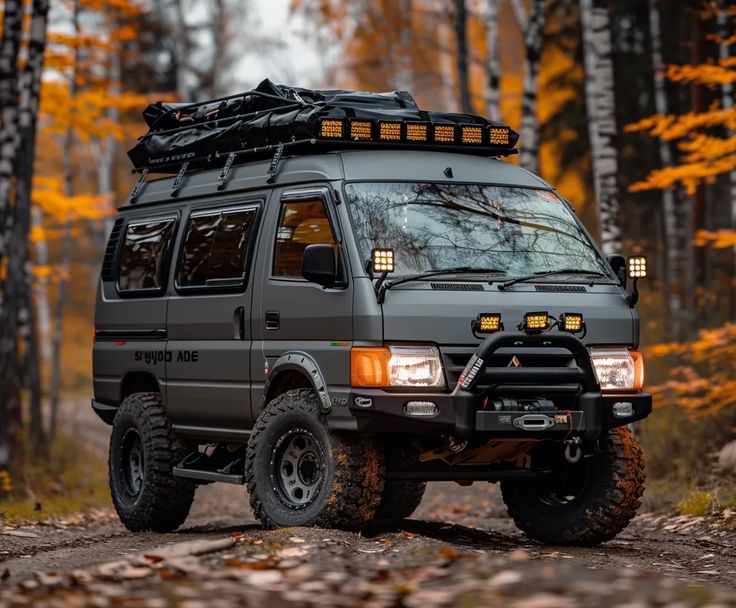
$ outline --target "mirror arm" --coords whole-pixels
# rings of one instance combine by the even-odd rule
[[[632,282],[632,291],[627,298],[627,302],[630,308],[634,308],[637,303],[639,298],[638,283],[638,278],[634,278]]]

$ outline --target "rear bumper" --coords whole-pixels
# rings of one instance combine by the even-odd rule
[[[509,438],[564,438],[571,434],[590,440],[599,436],[602,430],[628,424],[647,417],[652,412],[652,396],[644,391],[625,394],[602,394],[595,375],[587,348],[579,339],[569,334],[551,335],[530,335],[504,332],[489,337],[480,345],[451,394],[432,392],[403,393],[394,391],[353,389],[349,397],[349,406],[358,423],[358,430],[373,433],[449,434],[459,438],[480,434]],[[546,368],[487,367],[485,363],[497,349],[513,347],[564,348],[572,353],[577,366]],[[407,405],[413,401],[431,402],[436,406],[437,413],[432,416],[415,416],[407,413]],[[554,405],[554,409],[513,408],[513,403],[543,400]],[[561,399],[557,388],[573,383],[579,387],[576,393]],[[492,403],[499,397],[510,397],[511,406],[497,411]],[[515,400],[512,389],[520,388],[533,398]]]

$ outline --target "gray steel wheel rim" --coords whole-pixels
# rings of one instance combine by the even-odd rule
[[[136,499],[142,490],[144,477],[144,463],[143,448],[140,436],[136,429],[130,428],[124,434],[122,440],[122,475],[126,492],[132,497]]]
[[[284,433],[276,443],[272,452],[271,465],[271,478],[274,490],[282,503],[288,508],[297,510],[304,509],[314,502],[319,495],[323,485],[326,471],[324,453],[318,440],[309,430],[302,428],[294,428]]]

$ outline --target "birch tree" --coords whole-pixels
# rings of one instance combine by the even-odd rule
[[[48,12],[48,0],[32,0],[28,39],[28,51],[23,70],[19,68],[17,47],[8,51],[8,55],[3,57],[3,76],[13,71],[13,65],[5,62],[14,51],[16,75],[8,78],[16,87],[16,94],[12,93],[5,80],[1,88],[8,99],[15,103],[15,110],[10,116],[11,122],[3,122],[2,156],[0,163],[4,163],[0,177],[2,197],[0,201],[4,214],[4,243],[6,257],[0,314],[0,417],[0,466],[5,467],[9,464],[13,429],[17,429],[21,422],[20,401],[19,321],[26,323],[32,318],[29,311],[30,299],[27,289],[30,269],[28,262],[28,235],[30,227],[30,182],[33,170],[34,140],[40,94],[46,39]],[[34,412],[40,414],[40,401],[34,404]],[[20,38],[16,37],[11,46],[19,44]],[[11,194],[14,189],[15,199],[11,201]],[[19,35],[15,32],[11,32],[13,38]],[[3,111],[3,120],[9,116]],[[11,27],[21,28],[20,23]],[[10,6],[6,2],[6,12]]]
[[[6,291],[8,270],[6,256],[12,229],[12,212],[10,196],[13,183],[15,159],[19,137],[18,130],[18,115],[19,103],[18,88],[19,74],[18,59],[22,34],[22,6],[19,0],[7,0],[4,4],[2,42],[0,49],[0,119],[2,123],[0,127],[0,321],[5,322],[9,303]],[[3,323],[0,327],[0,469],[7,469],[11,458],[11,423],[14,387],[11,385],[13,378],[10,368],[15,350],[15,336],[10,333],[7,324]]]
[[[486,112],[489,119],[497,122],[501,122],[500,107],[500,50],[498,28],[498,12],[499,4],[498,0],[486,0],[486,39],[487,51],[486,74]]]
[[[616,146],[617,130],[615,116],[614,74],[611,54],[612,50],[608,3],[601,0],[580,0],[583,37],[583,46],[585,77],[585,93],[595,192],[602,250],[606,254],[619,253],[621,248],[620,207],[618,181],[618,155]]]
[[[54,316],[54,326],[52,340],[52,368],[50,392],[50,423],[49,432],[51,439],[55,437],[61,378],[61,347],[63,336],[64,309],[66,304],[66,293],[68,288],[72,249],[71,224],[71,211],[69,210],[63,225],[57,294]],[[73,150],[75,138],[74,129],[74,102],[78,91],[79,69],[81,54],[81,45],[75,45],[73,50],[70,76],[69,95],[71,103],[69,110],[70,114],[63,143],[63,165],[65,196],[71,199],[74,195],[74,175]],[[80,0],[74,0],[72,11],[72,26],[74,37],[78,39],[81,33],[80,22]]]
[[[724,66],[730,65],[731,54],[728,42],[731,32],[728,25],[728,6],[724,6],[717,9],[717,19],[719,42],[719,63]],[[736,167],[727,173],[731,218],[731,227],[736,231]],[[723,109],[727,111],[734,109],[734,83],[730,80],[724,79],[721,85],[721,101]],[[727,136],[729,139],[736,136],[736,132],[732,129],[727,129]],[[736,244],[734,247],[734,254],[736,257]]]
[[[674,187],[662,189],[662,203],[664,222],[664,247],[666,258],[666,282],[669,287],[670,299],[669,303],[672,322],[672,329],[675,336],[680,336],[683,311],[683,305],[679,285],[681,274],[686,269],[682,253],[685,248],[684,243],[686,232],[682,227],[683,222],[678,222],[678,211],[676,205],[676,191]],[[648,0],[649,25],[651,44],[651,56],[654,74],[654,92],[655,110],[658,115],[666,116],[670,112],[666,93],[662,47],[659,0]],[[662,167],[672,167],[674,163],[672,148],[670,142],[660,139],[658,143],[658,151]]]
[[[518,25],[524,36],[525,57],[524,68],[524,80],[520,140],[520,155],[519,162],[522,167],[535,173],[539,172],[539,126],[537,114],[538,84],[542,43],[542,33],[544,21],[544,0],[530,0],[528,14],[521,0],[512,0],[512,4]]]

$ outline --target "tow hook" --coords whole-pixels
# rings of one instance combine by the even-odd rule
[[[582,456],[582,450],[581,448],[582,442],[581,438],[577,436],[563,441],[566,445],[564,453],[565,458],[569,463],[574,464],[580,460]]]

